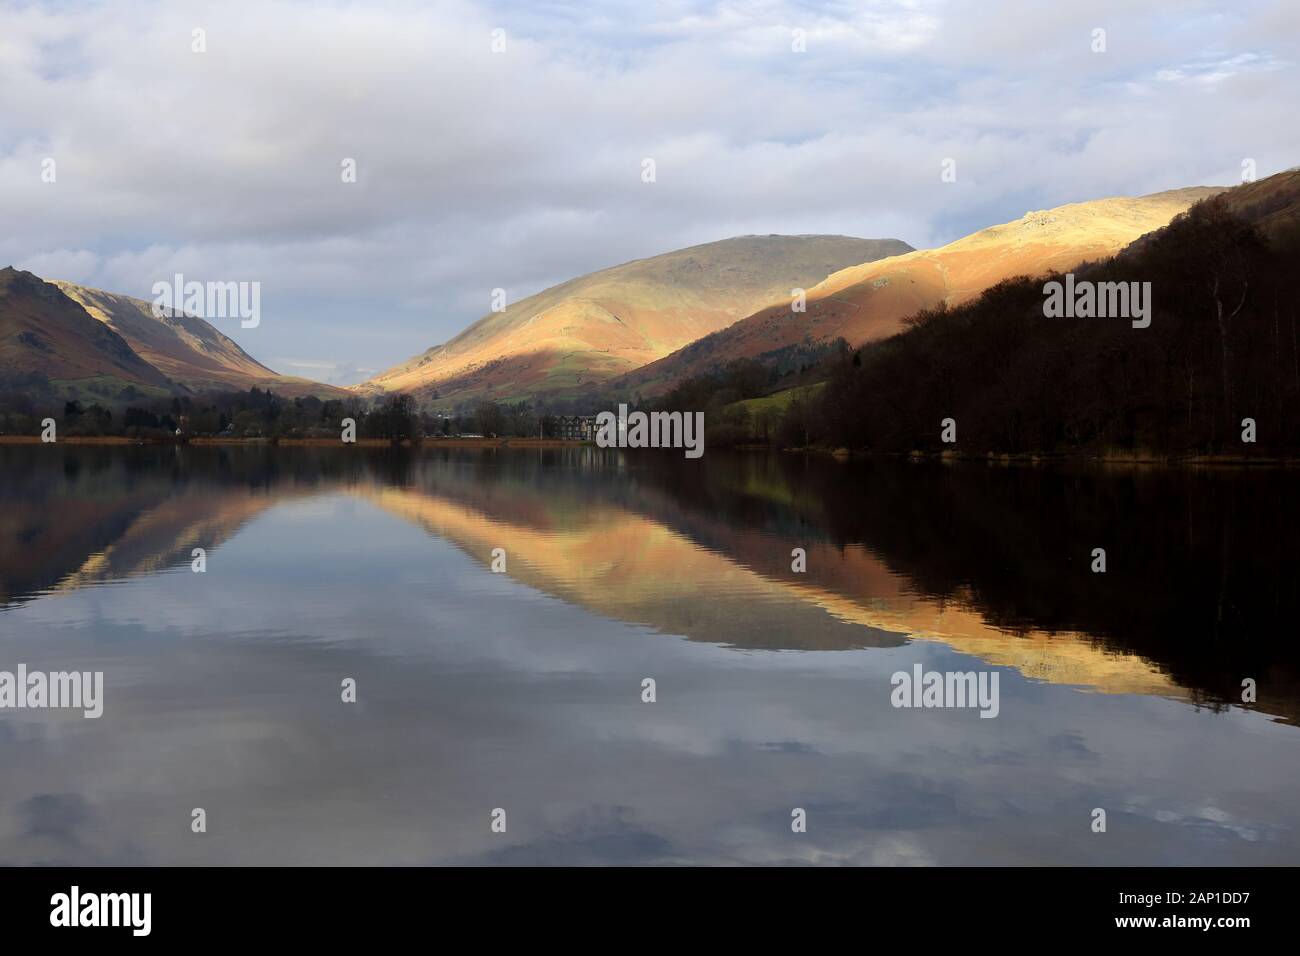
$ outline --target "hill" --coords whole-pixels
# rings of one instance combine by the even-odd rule
[[[144,360],[116,330],[90,317],[83,308],[55,286],[28,272],[8,267],[0,270],[0,380],[10,386],[21,387],[25,381],[37,379],[57,385],[73,381],[91,381],[108,396],[128,386],[165,392],[175,387],[165,374]]]
[[[930,309],[914,316],[903,333],[867,346],[853,359],[836,360],[826,387],[811,404],[791,410],[804,418],[785,427],[788,440],[905,453],[913,449],[962,453],[1085,454],[1145,458],[1221,457],[1258,458],[1300,456],[1300,238],[1292,212],[1300,206],[1300,174],[1293,171],[1212,196],[1117,257],[1076,269],[1075,283],[1148,283],[1148,326],[1135,328],[1128,318],[1067,318],[1046,316],[1043,278],[1010,278],[963,305]],[[940,421],[955,420],[956,442],[941,441]]]
[[[89,314],[122,337],[138,355],[173,381],[194,392],[235,390],[240,391],[255,387],[270,390],[291,397],[313,394],[323,398],[344,397],[349,394],[342,389],[296,377],[280,375],[252,358],[234,341],[205,320],[191,315],[155,316],[150,303],[140,299],[90,288],[60,280],[52,280],[54,284]]]
[[[1026,214],[1021,219],[984,229],[937,249],[920,250],[842,269],[807,291],[807,312],[794,313],[788,298],[619,379],[611,386],[625,393],[660,394],[685,379],[700,376],[737,359],[752,358],[770,364],[780,362],[785,355],[843,339],[855,347],[899,332],[904,318],[940,304],[954,306],[970,300],[1005,278],[1072,269],[1083,263],[1112,256],[1143,235],[1163,226],[1197,201],[1221,190],[1198,186],[1136,198],[1111,198],[1078,203]]]
[[[571,395],[664,356],[686,344],[725,327],[771,302],[788,299],[793,288],[808,288],[848,265],[907,252],[911,247],[895,239],[871,240],[837,236],[746,236],[701,245],[619,265],[564,282],[482,318],[446,344],[434,347],[359,386],[361,392],[404,391],[445,406],[477,399],[507,400],[539,395]]]

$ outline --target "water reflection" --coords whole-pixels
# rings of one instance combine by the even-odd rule
[[[1300,712],[1296,641],[1284,623],[1295,618],[1300,571],[1292,474],[1280,472],[1046,469],[836,462],[787,456],[713,454],[706,469],[661,456],[628,456],[593,449],[385,452],[250,448],[0,448],[4,469],[0,601],[13,606],[45,594],[189,564],[192,547],[217,548],[253,517],[283,501],[342,491],[439,536],[486,566],[493,548],[506,547],[511,578],[594,612],[671,634],[741,648],[820,650],[897,646],[910,639],[935,640],[1037,679],[1109,692],[1175,695],[1213,708],[1237,702],[1244,676],[1266,687],[1258,708],[1292,723]],[[1105,545],[1110,566],[1104,576],[1089,571],[1091,548]],[[805,574],[790,570],[795,547],[808,553]]]
[[[1297,598],[1292,476],[1285,473],[1038,470],[709,454],[702,463],[591,450],[489,451],[0,446],[0,664],[105,670],[105,717],[90,722],[56,712],[0,711],[0,863],[1287,863],[1300,852],[1295,644],[1286,626]],[[917,663],[940,669],[1001,668],[1002,710],[995,721],[967,712],[893,710],[888,676]],[[1258,679],[1260,703],[1247,709],[1233,703],[1242,676]],[[1108,807],[1114,840],[1089,831],[1094,806]],[[214,824],[201,840],[187,830],[196,805]],[[790,834],[790,807],[809,810],[809,833]],[[340,704],[340,677],[358,680],[358,704]],[[1091,575],[1088,553],[1106,546],[1110,571]],[[510,810],[509,834],[491,834],[488,813]],[[207,573],[189,573],[192,548],[208,549]],[[658,703],[640,703],[643,677],[658,680]],[[487,572],[496,547],[507,550],[507,574]],[[791,572],[791,549],[807,549],[807,573]]]

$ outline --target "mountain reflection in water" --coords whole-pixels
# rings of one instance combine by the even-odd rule
[[[710,452],[702,461],[588,448],[456,450],[434,446],[416,450],[219,447],[0,446],[0,665],[104,666],[108,692],[103,730],[59,719],[65,744],[55,747],[33,715],[0,714],[0,759],[17,769],[1,787],[0,862],[473,862],[1276,862],[1294,857],[1299,821],[1285,794],[1297,784],[1298,651],[1292,633],[1300,560],[1293,473],[1273,471],[1002,467]],[[929,666],[1010,668],[1000,716],[992,721],[890,710],[888,673],[923,661]],[[198,848],[151,819],[176,801],[201,806],[189,790],[220,767],[227,776],[205,783],[240,808],[241,840]],[[495,844],[477,838],[477,800],[494,806],[513,795],[530,842]],[[1087,811],[1147,772],[1113,807],[1143,834],[1125,844],[1088,841]],[[758,816],[703,832],[678,799],[689,791],[720,806],[767,800]],[[810,818],[825,828],[812,846],[769,845],[810,787],[824,791]],[[100,760],[115,752],[133,771],[81,780],[68,767],[70,739]],[[376,821],[377,812],[429,830],[430,799],[447,819],[419,850]],[[338,675],[358,675],[360,724],[337,713]],[[658,675],[660,702],[648,711],[638,698],[642,675]],[[327,766],[348,767],[365,785],[320,777]],[[1193,845],[1160,836],[1169,825],[1197,830]],[[208,573],[190,575],[192,549],[207,549]],[[1092,548],[1107,549],[1107,573],[1091,573]],[[1240,703],[1242,679],[1258,682],[1258,702]],[[281,798],[312,817],[297,831]],[[493,549],[505,549],[506,574],[490,574]],[[795,548],[806,550],[806,573],[790,569]],[[1214,779],[1233,792],[1192,796]],[[1239,764],[1263,776],[1243,784]]]
[[[597,613],[697,640],[744,648],[822,650],[899,645],[909,639],[935,640],[1038,679],[1112,692],[1166,694],[1216,706],[1238,701],[1244,675],[1270,685],[1258,707],[1292,722],[1299,711],[1295,643],[1282,623],[1295,619],[1300,570],[1293,474],[1278,472],[1054,469],[896,463],[845,464],[813,458],[712,453],[707,469],[659,455],[628,456],[594,449],[365,451],[73,446],[39,456],[26,447],[0,448],[4,469],[0,599],[6,604],[189,563],[192,547],[216,548],[255,516],[282,501],[335,492],[353,494],[452,543],[486,565],[495,546],[508,545],[510,577]],[[1090,573],[1091,549],[1106,546],[1108,573]],[[807,572],[791,572],[793,548],[807,551]]]

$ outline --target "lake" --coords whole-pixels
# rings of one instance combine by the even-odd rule
[[[79,709],[0,708],[0,864],[1296,864],[1300,859],[1300,650],[1294,629],[1300,602],[1300,474],[1291,471],[868,461],[712,450],[695,462],[677,452],[550,449],[0,446],[0,670],[103,672],[102,717],[87,720]],[[973,706],[898,706],[896,674],[996,674],[997,716]]]

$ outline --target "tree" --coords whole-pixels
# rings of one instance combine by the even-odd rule
[[[400,444],[405,439],[417,444],[423,437],[423,428],[414,397],[407,394],[399,393],[390,396],[375,410],[366,417],[367,430],[376,437],[386,438],[394,445]]]
[[[474,430],[485,437],[495,437],[503,431],[503,423],[504,417],[500,406],[490,401],[485,401],[478,404],[474,409],[472,421]]]

